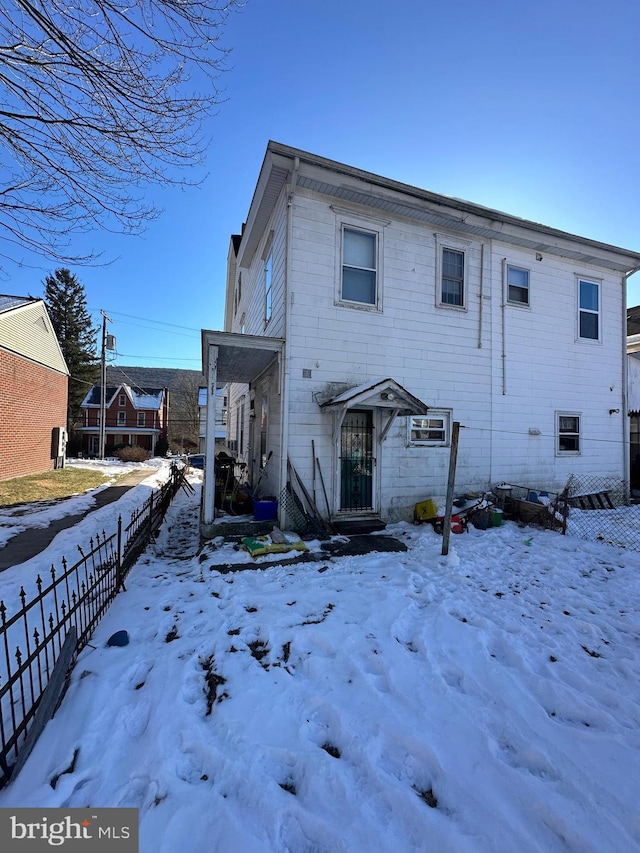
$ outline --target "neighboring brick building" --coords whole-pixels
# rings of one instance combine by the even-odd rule
[[[19,476],[42,473],[63,463],[64,451],[56,442],[61,430],[64,438],[67,413],[68,370],[43,300],[14,296],[0,295],[0,479],[4,480]]]
[[[166,388],[135,388],[123,383],[117,386],[107,385],[105,394],[106,408],[105,446],[108,454],[112,448],[122,446],[139,446],[154,455],[159,438],[167,439],[168,404],[168,392]],[[82,435],[82,451],[85,456],[97,456],[99,452],[99,442],[101,399],[101,387],[94,384],[82,402],[83,424],[79,431]]]

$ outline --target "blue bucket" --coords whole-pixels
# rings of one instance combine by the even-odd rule
[[[256,521],[265,521],[277,519],[277,510],[278,504],[276,499],[270,500],[260,500],[254,501],[254,517]]]

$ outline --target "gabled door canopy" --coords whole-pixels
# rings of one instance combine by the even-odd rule
[[[395,380],[388,378],[367,383],[351,388],[320,404],[321,408],[333,411],[335,415],[334,430],[334,442],[337,442],[339,431],[347,409],[363,406],[386,409],[389,415],[378,440],[383,441],[397,416],[406,417],[412,415],[426,415],[429,409],[427,405],[409,392]]]

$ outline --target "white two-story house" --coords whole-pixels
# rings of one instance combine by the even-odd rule
[[[225,330],[202,332],[204,372],[211,389],[228,382],[228,444],[265,491],[277,496],[286,484],[289,457],[322,513],[337,518],[409,519],[416,501],[445,495],[453,422],[461,424],[456,479],[457,491],[483,491],[503,481],[553,490],[561,488],[571,473],[628,477],[628,433],[626,395],[626,280],[640,265],[640,254],[414,187],[270,141],[242,233],[231,238],[228,258]],[[203,502],[204,529],[214,518],[214,477],[207,477]],[[213,428],[207,452],[214,455]]]

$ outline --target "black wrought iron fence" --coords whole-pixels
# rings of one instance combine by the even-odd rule
[[[36,580],[37,594],[29,601],[23,586],[19,594],[21,605],[14,615],[8,616],[4,601],[0,601],[0,788],[4,785],[10,778],[68,634],[73,629],[77,636],[76,655],[85,646],[108,607],[123,586],[127,573],[160,525],[172,500],[183,481],[183,470],[173,465],[170,477],[157,493],[152,492],[147,500],[132,514],[130,522],[124,528],[121,516],[117,518],[117,530],[108,537],[104,532],[91,539],[86,553],[79,545],[80,559],[70,566],[64,556],[60,573],[52,566],[49,573],[51,580],[46,582],[39,574]]]

